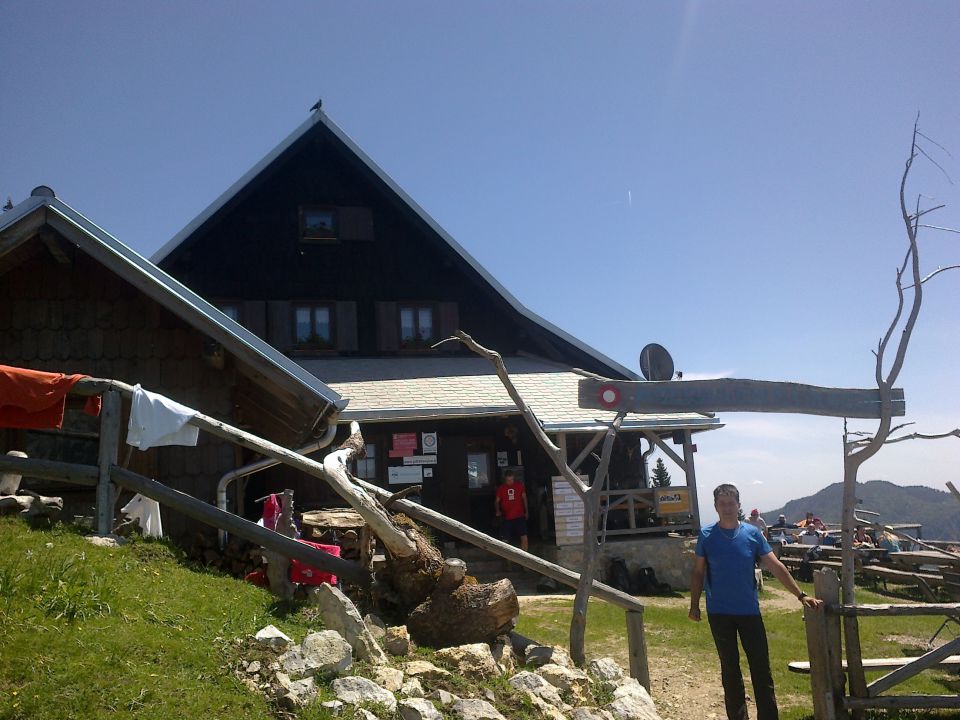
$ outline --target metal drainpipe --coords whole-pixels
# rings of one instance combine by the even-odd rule
[[[263,459],[230,471],[223,475],[218,483],[217,490],[217,506],[220,510],[227,511],[227,486],[233,481],[239,478],[251,475],[262,470],[281,464],[281,461],[270,458]],[[335,437],[338,425],[334,423],[328,426],[323,436],[308,445],[296,450],[299,455],[308,455],[329,445]],[[219,547],[222,551],[227,545],[228,533],[221,528],[218,532]]]
[[[656,445],[648,439],[649,449],[641,455],[642,468],[644,484],[645,488],[650,486],[650,479],[647,458],[656,450]]]

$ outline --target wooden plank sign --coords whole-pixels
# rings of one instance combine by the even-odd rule
[[[751,412],[796,413],[835,417],[862,418],[879,418],[881,407],[879,389],[828,388],[789,382],[776,382],[727,378],[711,380],[646,382],[584,378],[579,381],[579,408],[642,413],[671,412]],[[892,416],[899,417],[905,414],[904,390],[895,387],[891,392]]]

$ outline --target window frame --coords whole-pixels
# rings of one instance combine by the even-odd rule
[[[328,301],[291,301],[291,336],[293,347],[296,351],[337,351],[336,303]],[[319,341],[301,340],[298,335],[298,312],[302,309],[310,309],[311,338],[316,336]],[[329,338],[324,339],[316,332],[317,328],[316,311],[323,308],[328,314]]]
[[[365,443],[366,456],[363,460],[351,459],[351,473],[358,478],[376,484],[380,476],[379,457],[379,443],[375,440],[367,440]],[[372,475],[362,475],[360,472],[360,465],[362,462],[367,469],[372,463]],[[371,447],[373,450],[372,456],[370,451]]]
[[[397,341],[399,350],[407,352],[427,351],[431,350],[431,345],[439,340],[439,308],[437,302],[409,301],[397,302],[396,326],[397,330]],[[409,340],[404,340],[402,319],[404,310],[412,310],[414,315],[414,332],[419,336],[420,316],[420,310],[429,310],[431,315],[431,336],[423,339],[416,338]]]
[[[299,242],[310,244],[328,244],[339,243],[340,225],[338,214],[338,208],[335,206],[319,204],[299,205]],[[308,227],[307,220],[310,213],[326,213],[330,215],[332,227],[328,230],[313,230]]]

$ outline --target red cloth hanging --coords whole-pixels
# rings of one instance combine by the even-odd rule
[[[80,374],[68,375],[0,365],[0,427],[32,429],[61,428],[67,394],[79,380],[89,376]],[[84,410],[88,414],[98,417],[101,407],[101,396],[88,397]]]
[[[332,585],[337,585],[337,576],[296,559],[290,558],[289,578],[292,582],[307,585],[319,585],[325,583]],[[300,539],[297,541],[339,558],[341,553],[341,548],[336,545],[321,544]]]

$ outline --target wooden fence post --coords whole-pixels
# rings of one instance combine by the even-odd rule
[[[649,693],[651,688],[647,650],[645,639],[643,612],[631,610],[625,612],[626,618],[630,672],[631,677],[637,679]]]
[[[827,675],[836,717],[845,720],[848,715],[843,703],[846,681],[842,657],[841,618],[835,610],[840,605],[840,578],[834,570],[827,568],[814,573],[814,588],[815,596],[824,601],[825,609],[823,620],[824,624],[827,671]]]
[[[839,617],[835,623],[835,630],[828,627],[828,606],[831,601],[836,605],[839,600],[839,584],[834,573],[836,597],[830,598],[830,581],[825,575],[826,571],[817,571],[815,575],[815,595],[824,601],[825,605],[816,609],[804,607],[804,614],[810,670],[811,687],[815,720],[838,720],[837,705],[842,705],[842,686],[840,690],[839,704],[836,694],[835,681],[833,670],[834,658],[839,652]],[[831,653],[831,642],[838,643]]]
[[[121,394],[115,390],[108,390],[102,394],[98,457],[99,474],[96,495],[97,521],[97,533],[102,536],[110,533],[112,529],[113,519],[114,493],[110,475],[111,467],[116,464],[120,439],[121,403]]]

